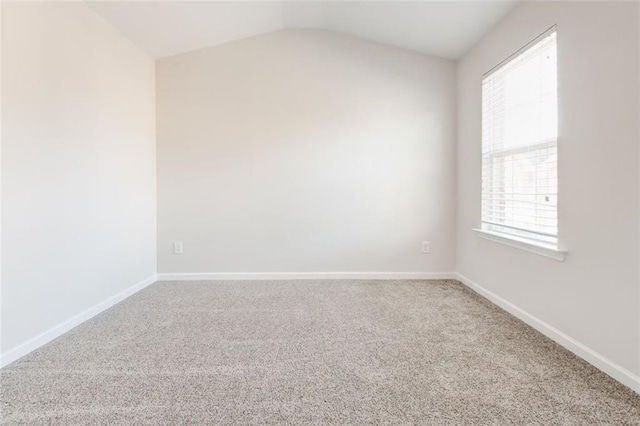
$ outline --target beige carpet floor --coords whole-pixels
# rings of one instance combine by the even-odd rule
[[[118,425],[165,424],[331,424],[340,425],[387,424],[425,425],[446,424],[500,425],[519,424],[613,425],[640,424],[640,397],[516,319],[453,281],[313,281],[225,282],[164,282],[155,284],[0,371],[2,424]]]

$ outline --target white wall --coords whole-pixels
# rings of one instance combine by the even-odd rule
[[[454,269],[455,187],[455,63],[320,30],[286,30],[157,61],[158,173],[158,260],[160,273],[208,272],[356,272],[366,271],[448,272]],[[184,255],[172,255],[173,241],[184,241]],[[431,240],[431,255],[420,254],[422,240]]]
[[[638,4],[609,2],[538,2],[521,4],[478,45],[458,63],[458,271],[469,279],[564,333],[604,357],[624,374],[638,375],[639,274],[638,159]],[[478,238],[472,230],[480,225],[481,149],[481,75],[555,23],[558,32],[559,126],[559,236],[561,248],[566,248],[570,254],[563,263]]]
[[[3,3],[2,8],[2,230],[2,354],[19,352],[29,340],[114,295],[155,274],[155,158],[154,63],[82,2]]]

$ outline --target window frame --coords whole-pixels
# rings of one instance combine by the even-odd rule
[[[540,236],[545,235],[541,232],[537,233],[533,231],[525,230],[522,236],[515,232],[502,232],[494,227],[503,226],[484,221],[484,191],[480,187],[481,197],[480,227],[473,229],[481,238],[540,255],[559,261],[564,261],[567,251],[559,249],[560,245],[559,231],[554,235],[556,243],[546,242],[542,239],[527,238],[526,233],[535,234]],[[557,45],[557,26],[553,25],[530,41],[482,75],[482,84],[490,76],[518,58],[522,54],[551,34],[556,33],[556,47]],[[535,147],[541,148],[549,146],[549,140],[542,140],[535,144],[527,145],[526,148],[530,150]],[[505,155],[515,155],[515,151],[522,148],[505,149]],[[481,156],[481,170],[484,175],[484,163],[485,157],[483,152]],[[556,135],[555,142],[556,156],[558,152],[559,135]],[[559,202],[556,206],[556,214],[559,229]],[[559,161],[556,161],[556,180],[559,167]],[[481,94],[481,105],[484,101],[484,94]],[[480,115],[483,116],[484,110]],[[555,184],[559,186],[559,182]]]

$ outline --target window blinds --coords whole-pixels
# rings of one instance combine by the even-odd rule
[[[557,63],[555,27],[546,32],[483,77],[482,88],[482,225],[483,229],[515,236],[553,247],[557,246]]]

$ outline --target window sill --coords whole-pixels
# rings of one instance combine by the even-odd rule
[[[512,247],[532,253],[553,259],[557,261],[563,262],[566,256],[567,252],[550,247],[533,243],[519,238],[504,234],[486,230],[478,229],[473,229],[481,238]]]

